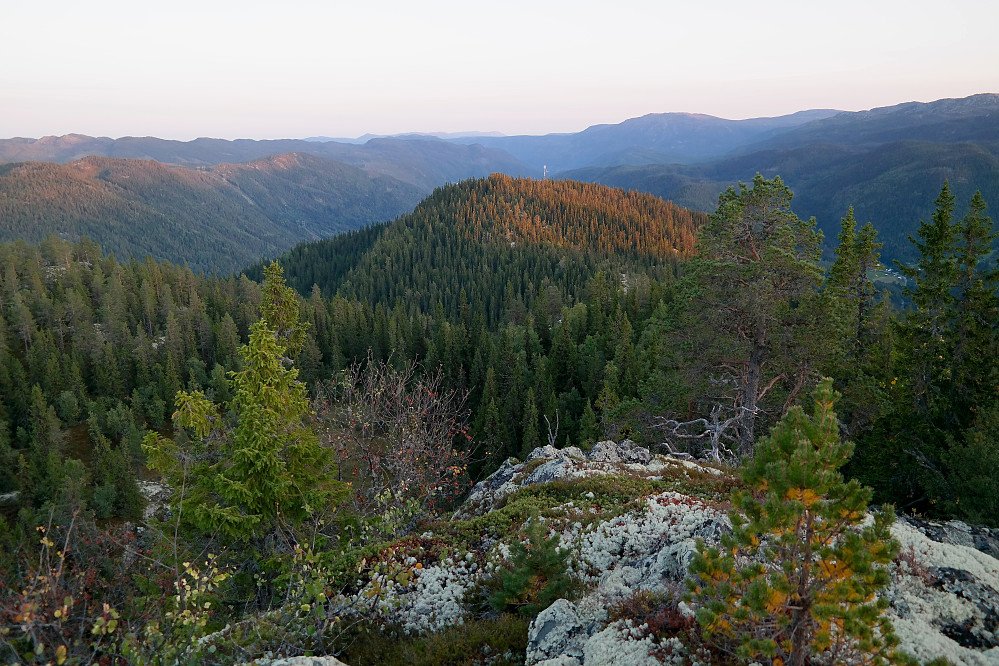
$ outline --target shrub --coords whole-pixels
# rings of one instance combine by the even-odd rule
[[[467,489],[467,468],[471,454],[468,443],[464,394],[444,388],[442,371],[419,377],[416,365],[409,363],[401,370],[369,358],[364,366],[357,362],[341,376],[321,386],[312,408],[324,442],[335,454],[344,480],[351,480],[356,514],[363,517],[398,517],[401,512],[410,511],[414,523],[435,507],[448,505]]]

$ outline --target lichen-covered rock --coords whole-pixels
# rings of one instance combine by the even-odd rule
[[[582,621],[574,604],[566,599],[559,599],[538,615],[530,625],[528,633],[528,643],[525,662],[526,666],[541,664],[552,666],[559,663],[563,666],[580,666],[583,658],[583,647],[596,625],[593,621]]]
[[[956,663],[978,666],[999,664],[999,560],[974,547],[970,528],[956,521],[948,523],[929,523],[902,517],[892,528],[892,534],[900,542],[901,554],[892,571],[892,581],[885,594],[890,603],[889,613],[904,650],[922,660],[945,657]]]
[[[558,457],[543,463],[532,472],[521,482],[520,487],[550,482],[565,478],[572,478],[574,470],[578,467],[572,459],[565,457]]]
[[[309,657],[302,656],[298,657],[282,658],[277,659],[252,662],[253,666],[347,666],[342,662],[333,656],[311,656]]]
[[[143,511],[143,520],[147,522],[151,520],[167,520],[172,516],[169,506],[172,494],[172,488],[166,484],[158,481],[140,480],[137,484],[140,492],[146,501],[146,505]]]
[[[514,463],[514,459],[506,459],[494,473],[474,486],[468,497],[462,504],[454,515],[454,519],[466,519],[478,515],[482,515],[494,509],[504,497],[516,491],[519,485],[514,482],[514,477],[522,470],[523,464]]]
[[[957,520],[943,522],[927,520],[914,517],[902,517],[900,520],[923,533],[932,540],[947,544],[966,546],[973,548],[989,555],[994,558],[999,559],[999,530],[980,526],[972,526]]]
[[[616,463],[648,464],[651,459],[651,454],[648,449],[638,446],[630,440],[626,440],[620,444],[610,441],[597,442],[592,448],[587,458],[594,461]]]
[[[415,557],[383,568],[394,575],[375,575],[354,594],[340,596],[337,601],[341,614],[362,617],[381,617],[401,625],[405,633],[416,634],[439,631],[450,626],[463,624],[469,611],[465,603],[466,595],[481,579],[485,571],[472,553],[467,553],[463,556],[448,557],[431,566],[416,566]]]
[[[570,458],[578,460],[584,460],[586,456],[579,447],[572,446],[562,449],[558,449],[550,444],[534,449],[527,457],[527,461],[538,459],[554,459],[562,457]]]
[[[661,660],[655,656],[656,645],[648,635],[647,627],[634,627],[630,621],[616,621],[595,635],[585,644],[583,666],[606,666],[612,664],[616,666],[651,666],[661,664]]]
[[[453,515],[454,519],[466,519],[483,515],[500,506],[505,498],[523,487],[565,479],[575,479],[624,473],[654,480],[676,470],[692,473],[723,474],[720,470],[685,460],[680,460],[657,454],[626,440],[620,444],[608,440],[596,444],[587,455],[576,447],[558,449],[550,445],[537,448],[529,454],[524,464],[508,458],[496,472],[474,486],[468,498]]]

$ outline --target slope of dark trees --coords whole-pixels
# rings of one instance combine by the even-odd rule
[[[391,218],[411,209],[422,198],[418,188],[386,176],[372,176],[355,167],[301,154],[278,155],[245,164],[223,164],[203,171],[173,167],[155,161],[91,157],[63,165],[46,162],[0,164],[0,240],[22,239],[36,243],[50,234],[73,240],[88,236],[121,258],[151,256],[189,265],[195,269],[228,273],[264,255],[274,255],[299,241],[319,238]]]

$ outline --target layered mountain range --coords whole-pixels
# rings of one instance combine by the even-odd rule
[[[37,240],[52,232],[71,240],[87,234],[117,253],[155,256],[223,272],[235,269],[260,256],[277,253],[304,239],[326,236],[403,214],[438,185],[497,172],[538,177],[544,174],[647,192],[689,208],[711,212],[722,189],[760,173],[768,177],[781,175],[796,194],[795,211],[802,217],[815,216],[827,239],[835,240],[841,218],[852,205],[860,221],[872,221],[881,233],[886,258],[907,258],[911,251],[908,237],[932,211],[932,202],[946,179],[962,207],[977,189],[991,202],[999,201],[999,94],[982,94],[964,98],[905,104],[859,112],[813,110],[772,118],[732,120],[687,113],[651,114],[612,125],[596,125],[577,133],[536,136],[497,136],[486,133],[366,137],[356,140],[230,140],[202,138],[186,142],[147,137],[99,138],[76,135],[0,141],[0,220],[0,240]]]

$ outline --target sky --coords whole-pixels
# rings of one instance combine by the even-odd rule
[[[571,1],[381,0],[174,0],[158,3],[129,0],[36,0],[6,3],[0,53],[0,138],[78,133],[99,136],[150,136],[186,140],[201,136],[239,138],[355,137],[367,133],[494,131],[510,134],[568,133],[649,113],[693,112],[733,119],[781,115],[810,108],[860,109],[999,91],[999,41],[993,36],[999,17],[997,0],[866,0],[750,2],[746,0]]]

